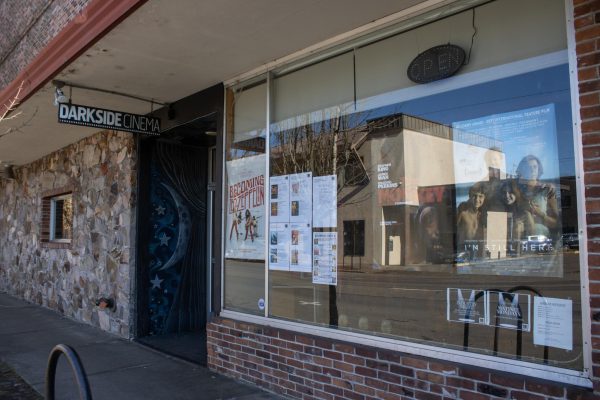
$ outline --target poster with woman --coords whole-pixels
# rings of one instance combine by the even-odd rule
[[[265,234],[265,220],[264,216],[265,198],[265,177],[266,155],[248,157],[226,162],[228,184],[227,201],[227,213],[225,258],[233,259],[256,260],[264,260],[265,246],[264,238]]]
[[[492,115],[454,123],[454,152],[456,184],[456,218],[457,252],[465,262],[458,268],[458,272],[490,274],[562,276],[562,257],[559,250],[562,231],[560,220],[560,177],[555,108],[552,103],[541,106]],[[473,148],[480,149],[475,154]]]

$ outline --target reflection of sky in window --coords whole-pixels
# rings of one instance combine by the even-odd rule
[[[560,176],[574,176],[575,171],[569,84],[568,65],[561,65],[522,74],[402,102],[400,97],[393,98],[394,94],[384,94],[377,96],[377,102],[388,105],[352,114],[346,114],[345,110],[337,110],[345,115],[343,120],[347,127],[359,126],[369,120],[400,113],[414,116],[450,126],[454,123],[523,110],[545,105],[553,105],[556,119],[556,138],[553,133],[546,136],[549,142],[544,147],[553,153],[558,152],[558,157],[553,154],[533,154],[541,158],[546,158],[544,179],[557,178],[559,168]],[[507,167],[507,173],[514,173],[518,159],[524,156],[526,138],[520,137],[518,142],[506,134],[504,136],[491,138],[500,141],[507,160],[512,160]],[[315,133],[330,129],[332,121],[323,114],[325,121],[316,121],[310,126]],[[279,146],[279,139],[276,134],[280,129],[285,129],[285,124],[271,124],[271,147]],[[297,122],[291,126],[304,125]],[[559,165],[555,166],[557,157]],[[301,119],[308,120],[305,115]]]
[[[499,114],[528,109],[547,104],[554,104],[556,117],[557,143],[552,143],[550,147],[558,150],[558,156],[561,176],[574,176],[574,156],[568,68],[567,64],[532,72],[417,99],[393,104],[368,111],[370,119],[398,113],[404,113],[450,126],[454,123]],[[510,137],[494,137],[503,142],[503,149],[509,160],[509,153],[522,153],[524,149],[511,146]],[[548,165],[543,167],[548,171],[545,178],[556,177],[556,173],[551,173],[553,165]],[[516,166],[507,165],[508,172],[512,172]],[[544,155],[536,154],[539,158]]]

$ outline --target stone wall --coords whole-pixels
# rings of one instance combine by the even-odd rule
[[[135,140],[132,134],[105,131],[99,133],[17,169],[15,181],[0,180],[0,290],[58,311],[68,317],[96,326],[124,337],[132,337],[133,308],[135,209],[136,177],[135,163],[136,157]],[[42,195],[68,187],[73,187],[73,240],[68,248],[53,248],[41,242],[42,228]],[[101,310],[94,304],[99,297],[109,297],[116,300],[116,311]]]

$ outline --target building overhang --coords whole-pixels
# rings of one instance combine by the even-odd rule
[[[384,0],[368,4],[361,1],[333,0],[329,1],[307,0],[302,2],[265,0],[252,1],[230,0],[214,2],[151,0],[92,0],[83,12],[72,20],[0,95],[0,104],[5,104],[13,98],[19,86],[23,84],[17,117],[0,123],[0,135],[0,160],[20,165],[31,162],[94,133],[96,128],[58,124],[55,104],[53,80],[130,94],[168,104],[249,71],[254,70],[336,36],[418,5],[419,9],[433,8],[451,2],[447,0]],[[74,103],[138,114],[146,114],[161,106],[116,95],[75,88],[70,90],[68,86],[63,89]]]

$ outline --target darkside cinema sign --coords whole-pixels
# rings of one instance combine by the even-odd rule
[[[419,54],[410,64],[407,70],[407,74],[410,80],[416,83],[427,83],[447,78],[455,74],[463,66],[465,59],[465,52],[460,46],[449,44],[432,47],[431,48]]]
[[[105,129],[111,129],[136,133],[155,135],[160,135],[160,118],[126,113],[118,111],[103,109],[80,105],[61,103],[58,109],[58,122],[62,123],[86,126]]]

